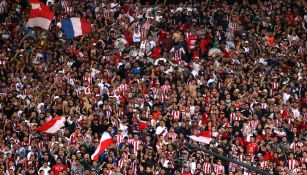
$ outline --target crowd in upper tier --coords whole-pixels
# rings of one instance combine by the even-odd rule
[[[275,175],[307,175],[307,156],[306,59],[307,5],[305,0],[226,0],[182,1],[84,0],[55,0],[41,1],[48,5],[55,14],[49,30],[26,27],[30,6],[28,0],[0,0],[0,175],[101,175],[251,175],[256,174],[248,169],[232,163],[189,148],[186,143],[197,144],[202,147],[243,162]],[[91,21],[91,33],[68,40],[57,25],[63,18],[78,17]],[[36,128],[56,116],[66,117],[65,127],[55,134],[39,133]],[[91,157],[99,143],[101,134],[107,130],[114,139],[114,144],[101,154],[98,161],[92,161]],[[193,141],[187,136],[194,135],[204,131],[210,131],[212,139],[211,144],[201,144]],[[140,121],[146,121],[146,127],[140,127]]]

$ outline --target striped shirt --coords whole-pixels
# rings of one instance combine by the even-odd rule
[[[104,11],[103,15],[106,20],[111,19],[109,18],[113,15],[112,14],[111,10],[108,9]]]
[[[203,170],[205,174],[210,174],[211,172],[211,163],[207,162],[206,161],[203,165]]]
[[[177,48],[179,47],[174,47],[169,51],[172,52],[174,56],[173,55],[173,60],[175,64],[178,64],[182,57],[185,53],[184,49],[181,47]]]
[[[295,167],[297,164],[296,160],[292,159],[290,160],[288,160],[288,166],[289,170],[291,170],[295,169]]]
[[[6,0],[1,0],[0,5],[0,14],[2,14],[6,12],[7,10],[7,4]]]
[[[238,24],[233,22],[229,22],[228,28],[230,28],[233,33],[235,30],[237,30],[238,26]]]
[[[263,161],[261,162],[260,163],[260,168],[264,170],[265,169],[268,167],[268,161]]]
[[[130,143],[133,145],[134,152],[136,155],[139,148],[139,145],[143,143],[142,142],[141,140],[134,140]]]
[[[240,121],[241,119],[241,117],[237,115],[235,115],[237,114],[233,112],[232,114],[231,112],[230,119],[231,122],[236,121]]]
[[[217,175],[224,174],[225,170],[224,172],[224,166],[222,165],[213,164],[214,171]]]
[[[171,86],[169,85],[163,85],[162,88],[164,94],[170,92],[171,88]]]
[[[63,2],[62,3],[62,8],[64,9],[65,13],[70,14],[72,14],[74,10],[74,7],[73,7],[65,1]]]
[[[147,38],[148,32],[149,34],[149,28],[150,30],[151,24],[150,25],[149,21],[147,21],[142,25],[141,30],[141,37],[144,38],[142,39]]]
[[[175,133],[169,133],[167,134],[168,138],[171,138],[173,142],[176,142],[178,138],[178,135]]]
[[[92,84],[92,78],[89,76],[84,76],[83,79],[84,84],[86,82],[90,84]]]
[[[175,120],[179,120],[180,118],[180,111],[178,110],[173,110],[171,113],[173,119]]]

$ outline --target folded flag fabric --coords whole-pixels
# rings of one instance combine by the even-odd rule
[[[29,3],[30,1],[31,9],[38,9],[39,10],[46,9],[50,10],[49,7],[44,4],[38,0],[30,0]]]
[[[100,158],[99,157],[105,150],[107,148],[111,145],[114,144],[113,138],[111,136],[108,132],[104,132],[101,137],[100,143],[99,144],[96,150],[92,156],[91,155],[91,159],[96,161]]]
[[[30,29],[26,26],[26,23],[23,23],[23,28],[26,33],[30,36],[35,36],[36,34],[36,32]]]
[[[208,144],[210,143],[212,139],[211,134],[211,132],[209,131],[206,131],[202,132],[198,134],[189,136],[191,139],[197,142]]]
[[[65,34],[67,39],[69,40],[74,38],[75,37],[82,35],[84,35],[90,32],[91,28],[91,23],[88,21],[84,19],[80,18],[69,18],[67,19],[63,19],[61,23],[61,28],[62,30]]]
[[[138,124],[140,131],[141,131],[147,127],[147,122],[145,121],[140,120],[139,119]]]
[[[51,11],[50,11],[49,7],[41,3],[37,3],[40,5],[34,5],[30,11],[29,19],[27,23],[27,27],[39,27],[43,29],[48,30],[52,20],[54,16],[54,13]]]
[[[48,121],[43,125],[37,128],[36,130],[40,132],[51,133],[51,134],[55,133],[61,129],[61,128],[65,126],[65,124],[64,124],[66,120],[65,117],[60,116],[56,116],[58,117],[55,117]]]

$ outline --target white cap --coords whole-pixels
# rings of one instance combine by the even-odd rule
[[[59,96],[55,96],[54,99],[55,100],[61,98]]]

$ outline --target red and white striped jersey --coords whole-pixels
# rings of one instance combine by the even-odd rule
[[[180,111],[178,110],[173,110],[171,113],[173,119],[175,120],[179,120],[180,118]]]
[[[185,51],[182,47],[178,48],[179,47],[174,47],[169,51],[174,54],[173,58],[173,62],[176,64],[180,63],[179,62],[182,58],[185,53]]]
[[[252,128],[256,128],[258,126],[259,122],[259,120],[252,120],[248,122],[249,126]]]
[[[135,140],[134,139],[128,138],[128,143],[133,144],[131,143]]]
[[[118,90],[124,94],[127,89],[128,89],[128,85],[126,84],[121,84],[118,88]]]
[[[142,25],[141,30],[141,37],[142,39],[147,37],[149,30],[151,26],[152,25],[148,22],[150,21],[147,21]]]
[[[218,175],[222,174],[226,171],[223,170],[225,169],[223,165],[221,165],[213,164],[213,168],[215,173]]]
[[[0,60],[0,65],[6,66],[5,65],[7,65],[7,61],[3,60],[2,61]],[[1,6],[0,6],[0,14],[1,14]],[[1,4],[0,4],[1,5]]]
[[[111,170],[107,170],[107,174],[110,175],[112,175],[113,171]]]
[[[85,88],[83,87],[79,87],[75,89],[76,92],[78,96],[80,95]]]
[[[116,113],[119,117],[124,115],[124,112],[121,110],[117,110]]]
[[[245,158],[244,154],[240,154],[239,156],[238,154],[238,159],[239,161],[243,161]]]
[[[169,133],[168,132],[167,137],[172,139],[173,142],[176,142],[178,138],[178,135],[175,133]]]
[[[116,141],[117,146],[123,141],[124,137],[123,135],[117,135],[119,134],[115,135],[116,139],[117,143]]]
[[[154,99],[160,99],[158,100],[162,103],[165,102],[166,99],[168,99],[168,96],[161,94],[156,94],[158,95],[154,95]]]
[[[295,169],[296,164],[297,166],[297,161],[294,159],[290,159],[292,160],[288,160],[288,166],[289,170],[291,170]]]
[[[151,89],[154,95],[160,94],[159,93],[159,88],[153,87]]]
[[[123,158],[121,158],[118,162],[117,166],[120,168],[124,167],[123,166],[123,163],[129,161],[127,159]]]
[[[193,34],[190,32],[185,32],[185,39],[189,39],[187,38]]]
[[[252,172],[246,171],[245,170],[243,175],[252,175]]]
[[[40,144],[37,146],[41,149],[46,146],[48,146],[48,143],[44,142],[46,141],[42,141],[38,143]]]
[[[92,84],[92,78],[89,76],[84,76],[83,79],[83,83],[87,82],[88,84]]]
[[[113,13],[110,11],[112,10],[106,9],[103,14],[103,15],[106,20],[110,19],[110,17],[111,17]]]
[[[298,53],[305,53],[305,48],[301,46],[298,48]]]
[[[290,146],[290,149],[295,150],[296,150],[297,143],[293,142]]]
[[[134,162],[130,162],[130,166],[131,168],[135,175],[136,173],[137,175],[137,165],[138,165],[136,161],[132,161]]]
[[[157,142],[156,145],[157,150],[158,149],[162,149],[163,145],[164,145],[163,142]]]
[[[162,88],[163,93],[165,94],[170,92],[171,88],[171,86],[169,85],[163,85]]]
[[[202,167],[205,174],[210,174],[212,170],[211,169],[211,163],[207,162],[204,162],[203,166]]]
[[[105,112],[105,116],[108,120],[111,116],[112,114],[112,111],[106,110]]]
[[[136,9],[134,11],[137,17],[138,16],[140,15],[140,10],[138,6],[134,8]]]
[[[237,165],[231,162],[230,161],[228,168],[229,172],[235,172],[237,169]]]
[[[231,147],[233,155],[237,155],[238,153],[239,148],[235,145],[233,144]]]
[[[300,162],[303,163],[307,163],[307,157],[304,158],[303,156],[301,159],[300,157]]]
[[[279,85],[279,83],[273,82],[270,84],[272,85],[272,89],[275,89],[273,90],[278,89]]]
[[[139,148],[139,145],[143,143],[142,142],[141,140],[134,140],[130,143],[134,146],[133,147],[134,152],[136,155]]]
[[[68,83],[68,84],[73,85],[75,84],[75,79],[70,77],[70,78],[67,79]]]
[[[7,10],[7,4],[6,0],[1,0],[0,3],[0,14],[2,14],[6,12]]]
[[[278,89],[279,85],[279,83],[273,82],[271,82],[272,89],[271,87],[270,91],[270,95],[272,96],[276,93],[273,92]]]
[[[261,103],[261,109],[267,109],[268,106],[267,103]]]
[[[237,31],[238,25],[238,24],[233,22],[229,22],[228,27],[229,28],[230,28],[233,33],[236,29]]]
[[[260,168],[262,169],[266,169],[268,166],[268,161],[261,161],[260,164]]]
[[[240,121],[241,119],[241,117],[235,114],[237,113],[234,112],[230,114],[230,120],[231,122],[236,121]]]
[[[221,32],[219,31],[217,31],[215,35],[220,41],[222,38]]]
[[[294,173],[298,173],[302,171],[302,168],[301,167],[297,167],[291,171]]]
[[[64,2],[66,1],[62,2],[62,8],[64,9],[65,13],[69,14],[73,13],[74,9],[73,7],[66,2]]]

